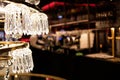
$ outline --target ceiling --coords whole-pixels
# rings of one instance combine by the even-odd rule
[[[49,3],[54,1],[67,2],[72,4],[74,3],[78,4],[76,3],[92,3],[105,2],[118,1],[116,0],[41,0],[39,6],[40,8]]]
[[[40,8],[49,3],[54,1],[65,2],[73,4],[74,3],[92,3],[105,2],[118,1],[116,0],[40,0],[40,4],[38,5],[39,7]],[[16,2],[20,2],[24,3],[26,1],[24,0],[9,0],[12,1]]]
[[[40,2],[38,6],[37,6],[38,9],[42,9],[42,7],[54,1],[62,2],[66,2],[72,4],[77,4],[80,3],[78,4],[85,3],[96,3],[96,4],[100,2],[101,4],[105,3],[106,5],[106,2],[110,2],[119,1],[117,0],[40,0]],[[29,3],[25,3],[25,0],[9,0],[11,1],[21,3],[23,3],[35,8],[37,7],[35,5],[30,5]]]

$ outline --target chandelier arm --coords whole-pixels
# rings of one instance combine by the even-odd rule
[[[0,41],[0,45],[6,46],[7,45],[9,47],[1,48],[0,49],[0,54],[11,51],[18,49],[24,48],[30,45],[28,44],[30,43],[19,41],[10,41],[8,42],[4,41]],[[8,45],[13,45],[11,44],[17,44],[14,46],[10,46]],[[21,45],[16,45],[19,44]]]
[[[2,56],[4,55],[0,56],[0,61],[3,60],[11,60],[13,58],[10,56]]]

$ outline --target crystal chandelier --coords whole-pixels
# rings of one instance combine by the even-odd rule
[[[0,58],[0,69],[6,68],[6,73],[4,77],[4,80],[8,80],[9,79],[10,65],[12,69],[11,68],[11,73],[19,74],[20,73],[27,73],[33,70],[34,65],[33,62],[32,56],[32,52],[29,48],[29,43],[17,41],[8,41],[10,42],[6,41],[1,41],[0,44],[1,48],[0,46],[0,50],[1,54],[3,53],[7,53],[7,55],[3,56],[1,55]]]
[[[27,43],[26,47],[20,48],[10,51],[9,51],[8,55],[11,56],[12,56],[13,59],[10,61],[13,63],[12,68],[12,72],[15,73],[27,73],[33,70],[34,65],[33,64],[32,53],[30,49],[29,50],[29,46]]]
[[[0,47],[1,45],[0,50],[7,51],[8,55],[12,57],[11,61],[12,65],[12,72],[15,73],[27,73],[33,70],[34,65],[33,62],[32,56],[32,52],[29,48],[29,43],[25,42],[15,41],[9,41],[10,36],[11,37],[17,39],[21,38],[22,35],[32,35],[43,34],[47,34],[49,33],[48,18],[46,14],[39,11],[33,8],[21,3],[17,3],[13,2],[10,1],[4,8],[5,20],[4,25],[4,29],[5,33],[6,41],[0,42]],[[40,2],[40,0],[24,0],[27,2],[33,5],[38,5]],[[8,80],[8,77],[4,79],[7,80]],[[7,74],[6,76],[8,76],[8,73]],[[8,70],[6,71],[9,72]],[[4,50],[5,49],[7,50]]]
[[[39,12],[39,11],[31,7],[29,7],[28,6],[20,3],[14,3],[14,2],[11,2],[5,6],[4,10],[5,9],[5,22],[4,22],[4,30],[6,35],[7,41],[9,41],[9,39],[11,36],[12,38],[16,38],[17,39],[21,38],[21,37],[24,33],[25,35],[48,34],[49,33],[49,28],[48,28],[48,18],[47,15],[44,13]],[[27,61],[30,60],[32,61],[31,52],[30,50],[29,47],[26,47],[21,49],[18,49],[11,52],[9,52],[9,55],[12,56],[14,60],[13,61],[16,64],[13,64],[14,67],[13,67],[13,72],[15,72],[15,73],[17,72],[18,74],[19,72],[30,72],[32,69],[33,68],[33,64],[32,63],[30,63],[31,65],[27,65]],[[24,60],[25,61],[26,57],[31,59],[26,60],[26,62],[23,62],[22,60]],[[22,63],[20,65],[16,63]],[[27,65],[27,69],[25,65]],[[30,1],[33,1],[33,0],[30,0]],[[34,0],[34,1],[37,1],[37,0]],[[23,52],[23,51],[26,51],[26,52]],[[16,57],[18,60],[16,60]],[[23,63],[26,63],[26,64],[23,64]],[[16,70],[16,69],[19,69],[19,70]],[[21,60],[22,62],[20,62]],[[18,62],[15,62],[18,61]]]
[[[48,18],[46,14],[44,13],[42,13],[38,11],[37,10],[27,6],[23,4],[10,3],[10,5],[9,3],[6,7],[5,5],[5,23],[4,30],[6,34],[7,37],[11,37],[9,36],[12,35],[12,37],[17,39],[21,37],[24,34],[30,35],[39,34],[48,34],[49,30],[48,25]]]

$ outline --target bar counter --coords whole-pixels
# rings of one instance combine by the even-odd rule
[[[118,58],[111,58],[107,59],[99,58],[95,58],[89,57],[85,55],[79,56],[74,55],[72,54],[76,54],[76,51],[70,51],[70,53],[68,54],[61,54],[53,52],[46,51],[45,53],[47,54],[40,54],[39,58],[40,58],[39,64],[41,64],[41,67],[39,69],[41,70],[41,74],[46,74],[58,76],[64,78],[68,80],[89,80],[87,79],[94,80],[106,80],[104,79],[108,80],[110,79],[114,80],[119,78],[120,68],[120,59]],[[70,55],[71,53],[72,55]]]

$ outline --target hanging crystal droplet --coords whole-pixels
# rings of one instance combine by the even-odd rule
[[[29,46],[28,46],[25,48],[17,49],[13,51],[11,51],[10,50],[9,55],[13,57],[12,62],[13,63],[12,68],[12,72],[15,73],[27,73],[33,70],[34,65],[33,62],[32,56],[32,52],[29,48]]]
[[[5,8],[5,24],[4,29],[6,34],[11,34],[13,38],[19,39],[23,34],[27,34],[28,35],[33,34],[31,35],[41,34],[45,34],[49,32],[48,22],[48,18],[46,14],[42,13],[41,13],[38,11],[32,8],[28,7],[25,5],[21,4],[17,4],[11,3],[12,4],[8,4]],[[6,36],[9,37],[11,36]]]
[[[48,22],[48,18],[46,14],[42,13],[35,13],[31,15],[31,23],[32,21],[31,26],[35,28],[30,29],[32,30],[30,31],[34,33],[32,34],[44,34],[49,32]],[[35,31],[36,31],[36,32],[35,33]]]

